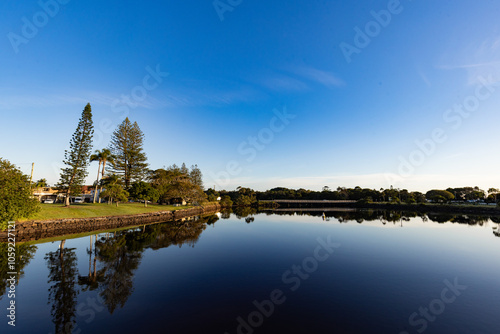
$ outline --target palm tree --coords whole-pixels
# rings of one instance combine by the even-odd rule
[[[101,179],[104,178],[106,163],[109,162],[113,164],[115,160],[115,157],[110,150],[106,148],[101,151],[102,167]],[[101,184],[100,193],[102,190],[102,186]],[[100,204],[100,200],[99,198],[99,202]]]
[[[105,148],[105,149],[95,151],[95,154],[91,155],[90,160],[91,162],[96,161],[100,162],[99,163],[98,171],[97,176],[97,184],[99,181],[99,175],[101,175],[101,180],[104,176],[106,163],[109,162],[113,163],[112,162],[114,161],[114,157],[109,149]],[[97,185],[96,185],[93,202],[94,203],[96,202],[97,190]],[[102,192],[102,186],[101,184],[100,192]],[[101,168],[101,163],[102,165],[102,171]],[[100,198],[99,201],[100,203]]]
[[[90,162],[97,161],[99,162],[99,167],[98,167],[96,185],[94,190],[93,203],[97,202],[96,201],[97,189],[99,180],[99,176],[102,162],[102,151],[96,150],[95,153],[90,156]]]

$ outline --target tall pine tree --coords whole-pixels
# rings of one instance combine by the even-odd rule
[[[70,194],[80,194],[82,185],[83,185],[88,174],[87,169],[92,148],[92,139],[94,130],[93,126],[91,106],[88,102],[83,111],[77,127],[70,141],[70,151],[65,150],[65,158],[63,162],[67,167],[61,169],[60,179],[57,185],[60,191],[66,194],[65,202],[66,206],[70,206]]]
[[[189,171],[185,163],[183,162],[180,168],[180,172],[187,175],[189,174]]]
[[[148,171],[148,167],[146,154],[143,151],[143,145],[144,135],[135,121],[133,125],[127,117],[118,127],[112,135],[110,148],[115,158],[110,169],[113,172],[121,175],[126,189],[129,189],[133,182],[144,180]]]
[[[204,190],[203,179],[202,173],[197,164],[191,166],[191,170],[189,174],[190,179],[192,183],[198,186],[203,190]]]

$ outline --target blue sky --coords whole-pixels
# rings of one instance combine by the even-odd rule
[[[500,186],[499,112],[500,100],[500,4],[494,1],[357,1],[217,1],[124,1],[28,0],[0,3],[0,130],[0,156],[16,164],[27,174],[35,161],[34,179],[47,178],[51,185],[57,181],[63,156],[86,102],[91,102],[96,130],[95,149],[107,147],[111,133],[126,116],[138,123],[146,136],[144,147],[152,169],[176,163],[198,164],[203,172],[206,186],[233,189],[240,185],[262,190],[278,186],[319,189],[323,186],[401,187],[416,190],[470,185],[484,187]],[[88,183],[94,179],[97,165],[90,165]]]

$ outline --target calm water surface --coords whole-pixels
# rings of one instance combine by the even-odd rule
[[[495,236],[497,224],[489,219],[470,220],[466,217],[456,217],[454,222],[438,223],[440,217],[402,217],[394,213],[384,213],[385,218],[368,221],[355,213],[326,213],[329,218],[318,216],[256,214],[246,217],[231,215],[205,217],[198,220],[154,225],[72,239],[17,246],[22,275],[16,287],[16,328],[7,325],[8,296],[6,259],[2,257],[1,268],[0,333],[247,333],[499,333],[500,325],[500,238]]]

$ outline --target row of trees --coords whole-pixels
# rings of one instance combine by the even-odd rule
[[[217,192],[212,189],[207,190],[207,195],[210,201],[217,197],[221,197],[223,202],[230,202],[237,206],[246,206],[255,204],[261,200],[289,199],[292,200],[350,200],[370,202],[384,202],[414,204],[415,203],[424,203],[428,201],[444,203],[454,200],[459,201],[484,201],[492,203],[497,203],[497,196],[500,200],[500,190],[494,188],[490,188],[487,193],[477,187],[449,188],[446,190],[431,190],[424,194],[420,192],[412,192],[405,189],[400,189],[391,187],[387,189],[382,188],[379,190],[359,187],[351,188],[338,187],[335,191],[326,186],[320,191],[315,191],[303,189],[292,189],[280,187],[267,190],[263,192],[243,187],[239,187],[234,191],[224,191]]]
[[[478,202],[483,201],[489,203],[498,203],[499,196],[500,190],[496,188],[490,188],[487,192],[483,190],[476,186],[476,187],[449,188],[445,190],[432,190],[426,193],[426,198],[432,201],[444,203],[452,201],[461,202]]]
[[[167,168],[152,170],[148,168],[147,157],[143,149],[144,135],[136,121],[133,123],[127,118],[121,123],[113,133],[109,147],[101,150],[97,150],[92,154],[92,145],[93,127],[91,105],[87,104],[83,111],[76,130],[71,139],[69,150],[65,151],[64,163],[66,167],[61,170],[60,180],[56,185],[60,192],[65,193],[65,205],[70,206],[70,195],[81,193],[81,189],[88,174],[87,170],[90,163],[95,161],[99,163],[96,181],[94,185],[94,195],[93,202],[96,202],[98,193],[101,198],[107,199],[109,204],[114,201],[118,203],[131,199],[143,201],[147,207],[147,201],[167,203],[174,199],[180,199],[185,202],[200,203],[207,199],[203,191],[202,173],[196,164],[188,169],[184,163],[179,167],[175,164]]]
[[[292,200],[354,200],[358,201],[362,200],[380,202],[387,202],[422,203],[426,201],[425,195],[419,192],[410,192],[405,189],[396,189],[394,188],[378,190],[358,187],[350,188],[338,187],[337,190],[331,190],[329,187],[325,186],[322,191],[317,191],[302,189],[292,189],[281,187],[271,189],[263,192],[243,187],[239,187],[234,191],[224,191],[216,192],[210,188],[207,192],[209,200],[217,196],[221,197],[223,201],[230,201],[237,206],[246,206],[255,204],[261,200],[289,199]]]

